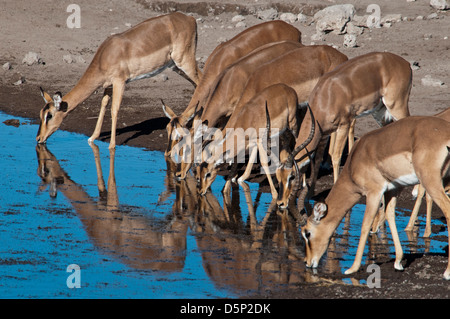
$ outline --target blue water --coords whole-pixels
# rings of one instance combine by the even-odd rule
[[[253,238],[250,233],[250,216],[242,186],[239,190],[233,210],[224,211],[224,199],[221,193],[224,183],[223,178],[217,178],[212,188],[212,195],[205,200],[203,209],[189,210],[189,195],[183,199],[183,209],[176,209],[180,187],[169,183],[164,153],[126,146],[116,146],[115,157],[109,152],[107,143],[97,141],[101,169],[97,170],[93,149],[88,145],[86,136],[58,130],[49,140],[47,147],[38,149],[45,155],[48,167],[39,167],[35,138],[37,126],[22,118],[20,127],[6,126],[3,121],[18,118],[0,113],[0,243],[0,298],[235,298],[266,290],[288,289],[292,285],[306,280],[299,229],[287,231],[278,224],[280,218],[275,215],[272,230],[274,240],[263,239],[262,230],[257,230]],[[324,258],[322,271],[343,271],[351,266],[356,250],[364,205],[353,208],[348,227],[344,223],[338,228],[335,249],[339,256]],[[408,221],[408,215],[400,212],[397,218],[398,227],[405,252],[442,252],[446,243],[433,238],[446,235],[445,226],[442,233],[433,233],[428,247],[420,236],[417,242],[411,243],[402,230]],[[114,193],[108,183],[111,159],[115,161],[114,172],[118,201],[108,206],[99,194],[97,172],[101,172],[108,194]],[[270,193],[258,194],[258,185],[249,183],[253,204],[260,194],[256,217],[259,224],[263,222],[271,200]],[[50,184],[43,182],[40,175],[52,170],[50,164],[56,164],[66,182],[57,184],[57,197],[50,196]],[[68,288],[67,278],[75,273],[67,272],[67,267],[72,264],[80,266],[79,279],[81,288]],[[393,245],[388,232],[382,253],[393,256]],[[289,276],[282,276],[284,267],[285,263],[289,265]],[[69,194],[76,194],[77,198],[69,198]]]

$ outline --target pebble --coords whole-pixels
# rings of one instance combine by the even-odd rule
[[[297,21],[297,15],[296,15],[292,13],[282,13],[280,16],[280,20],[290,23],[293,23]]]
[[[64,62],[69,64],[73,63],[73,60],[71,55],[69,54],[70,55],[65,55],[63,56],[63,60]]]
[[[265,21],[272,20],[276,19],[278,16],[278,11],[275,9],[273,8],[269,8],[271,9],[257,11],[256,16],[257,14],[257,18]]]
[[[33,52],[31,51],[27,53],[22,61],[23,64],[28,64],[26,65],[30,66],[34,64],[37,64],[42,63],[42,60],[36,52]]]
[[[446,87],[442,81],[438,79],[430,77],[432,76],[430,75],[426,75],[425,77],[421,79],[421,81],[422,85],[432,87]]]
[[[242,15],[237,15],[233,17],[231,21],[234,22],[241,22],[245,20],[245,17]]]
[[[357,47],[357,40],[356,35],[352,34],[345,34],[344,37],[344,44],[343,42],[344,47],[350,48]]]
[[[7,63],[4,63],[2,67],[4,71],[5,70],[6,71],[11,69],[12,67],[10,62],[5,62]]]

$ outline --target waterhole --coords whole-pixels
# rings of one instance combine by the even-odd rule
[[[230,195],[223,195],[221,191],[225,182],[221,176],[217,178],[210,193],[201,197],[197,196],[196,181],[191,175],[184,181],[174,181],[170,165],[165,160],[163,153],[125,146],[117,146],[115,151],[110,152],[107,143],[99,142],[94,146],[88,145],[86,136],[58,130],[49,140],[48,145],[36,145],[37,126],[26,120],[0,113],[0,164],[1,170],[0,189],[0,296],[7,298],[234,298],[272,291],[284,291],[303,283],[320,282],[322,274],[341,273],[351,266],[357,247],[364,206],[358,204],[344,220],[336,232],[327,255],[323,258],[317,271],[306,269],[304,263],[304,244],[298,228],[289,215],[272,210],[270,193],[260,192],[259,184],[247,183],[248,187],[234,186]],[[439,220],[433,220],[434,225],[442,226],[442,231],[434,231],[429,241],[421,238],[425,222],[421,217],[417,237],[409,238],[403,230],[409,219],[409,213],[399,208],[396,220],[405,253],[442,253],[446,243],[445,225]],[[373,236],[367,245],[363,263],[368,263],[382,256],[394,259],[394,249],[388,227],[383,231]],[[79,265],[79,288],[69,288],[68,278],[74,274],[66,269],[72,264]],[[338,282],[348,284],[355,283],[345,279]]]

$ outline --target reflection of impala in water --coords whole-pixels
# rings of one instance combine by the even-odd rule
[[[125,264],[137,269],[149,269],[170,272],[183,270],[185,259],[187,222],[175,215],[162,227],[156,227],[152,224],[150,219],[132,212],[119,206],[114,170],[115,149],[110,150],[110,168],[108,181],[106,190],[103,179],[98,147],[93,145],[98,181],[98,188],[100,197],[98,201],[88,195],[81,185],[74,182],[60,166],[54,155],[49,151],[45,145],[37,145],[36,149],[39,164],[38,173],[42,180],[43,184],[50,184],[50,196],[56,196],[57,191],[61,192],[70,202],[83,224],[89,237],[93,240],[96,246],[102,248]]]
[[[309,272],[305,272],[304,257],[300,235],[296,225],[288,213],[279,214],[275,210],[276,206],[273,202],[261,223],[256,220],[256,208],[252,201],[248,185],[243,186],[248,208],[248,221],[244,221],[239,202],[239,189],[224,195],[224,206],[210,191],[204,196],[198,197],[196,180],[190,173],[185,180],[175,182],[172,167],[168,162],[167,190],[161,194],[159,202],[167,200],[172,192],[176,194],[169,220],[162,226],[156,226],[153,220],[119,205],[114,170],[115,149],[110,150],[110,166],[108,182],[106,188],[103,179],[98,146],[92,145],[97,171],[97,184],[99,192],[99,201],[92,197],[78,184],[74,182],[60,166],[54,155],[43,144],[36,147],[39,165],[37,174],[42,178],[43,186],[50,184],[50,196],[61,193],[68,199],[83,223],[88,235],[98,247],[117,258],[124,264],[137,269],[147,269],[168,272],[183,271],[186,255],[188,226],[192,228],[197,244],[202,256],[204,270],[212,281],[219,287],[227,287],[239,292],[264,288],[274,289],[303,282],[315,282],[324,280]]]

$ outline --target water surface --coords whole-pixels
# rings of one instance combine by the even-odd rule
[[[327,255],[322,261],[317,273],[306,269],[303,262],[304,250],[299,230],[288,215],[275,211],[269,214],[271,194],[260,192],[258,184],[248,183],[248,189],[235,186],[230,196],[223,196],[221,191],[224,185],[223,177],[217,177],[210,193],[204,197],[197,197],[195,179],[191,176],[184,182],[176,182],[161,152],[119,145],[114,152],[109,152],[107,143],[96,142],[96,146],[89,146],[86,136],[58,130],[50,139],[47,146],[37,146],[35,140],[37,127],[24,118],[18,127],[4,125],[3,121],[18,118],[0,113],[0,166],[2,170],[0,181],[0,298],[232,298],[279,290],[287,290],[301,283],[319,281],[321,272],[342,272],[352,265],[358,241],[364,206],[358,204],[339,227]],[[442,252],[446,244],[445,227],[426,241],[420,237],[410,240],[402,230],[408,222],[409,213],[398,208],[397,224],[405,253]],[[381,255],[394,256],[394,249],[387,226],[387,231],[373,236],[366,248],[364,262]],[[80,267],[81,288],[68,288],[67,279],[72,273],[66,270],[73,263]],[[423,232],[424,221],[421,215],[420,236]],[[438,220],[433,220],[434,224],[443,224]]]

